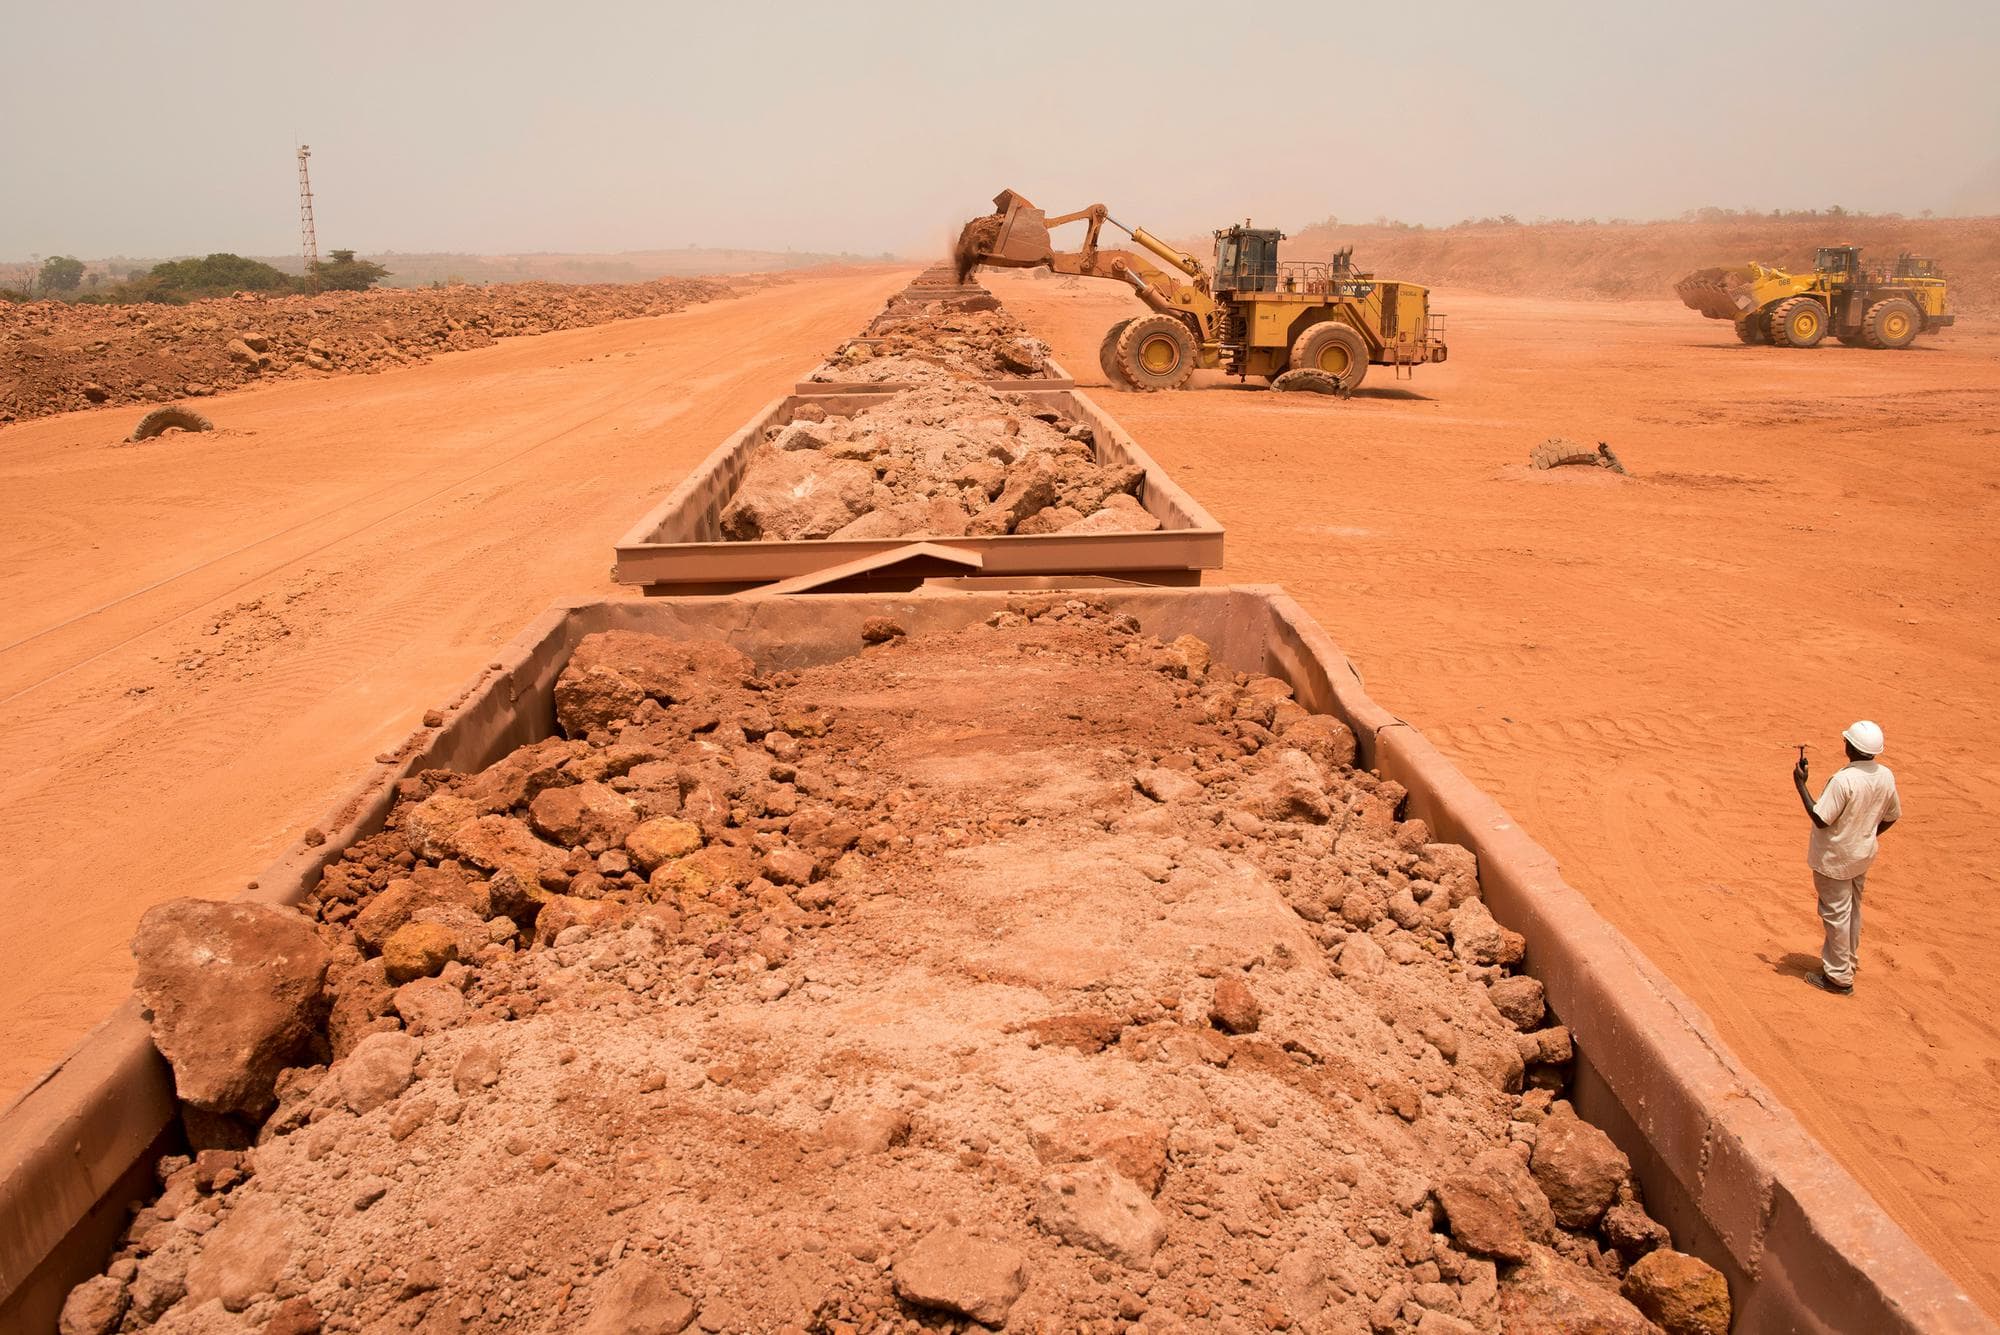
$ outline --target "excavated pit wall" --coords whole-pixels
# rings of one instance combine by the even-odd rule
[[[1732,1284],[1739,1331],[1992,1332],[1995,1328],[1714,1039],[1705,1018],[1562,880],[1551,858],[1414,731],[1374,705],[1340,651],[1288,596],[1271,588],[1133,591],[1097,595],[1156,635],[1197,634],[1232,668],[1283,678],[1307,708],[1336,714],[1356,731],[1358,759],[1409,789],[1409,813],[1479,854],[1481,890],[1497,917],[1528,937],[1528,964],[1579,1044],[1572,1096],[1585,1116],[1612,1131],[1632,1160],[1653,1211],[1673,1228],[1677,1243],[1722,1267]],[[891,598],[845,595],[789,600],[689,600],[578,604],[554,609],[525,631],[456,703],[443,727],[414,735],[402,761],[360,786],[329,820],[325,843],[290,850],[245,899],[297,903],[329,862],[383,823],[399,779],[429,768],[475,769],[554,731],[553,685],[574,646],[595,630],[632,629],[679,638],[724,638],[771,668],[824,662],[852,653],[865,620],[889,614],[914,634],[972,625],[1006,606],[1005,593],[927,593]],[[96,1269],[172,1128],[172,1084],[135,1007],[128,1004],[0,1119],[0,1330],[47,1330],[69,1286]]]

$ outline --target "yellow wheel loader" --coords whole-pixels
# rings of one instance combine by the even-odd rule
[[[1829,334],[1847,345],[1881,349],[1907,348],[1919,335],[1951,326],[1956,318],[1947,309],[1947,284],[1935,261],[1903,253],[1889,272],[1870,273],[1862,266],[1859,246],[1818,248],[1812,274],[1796,274],[1760,264],[1697,270],[1674,287],[1684,304],[1710,318],[1731,320],[1742,343],[1804,348],[1816,347]]]
[[[1125,228],[1100,204],[1052,218],[1010,189],[994,199],[995,213],[966,225],[955,248],[961,280],[979,266],[1049,269],[1056,273],[1126,282],[1153,313],[1120,322],[1105,334],[1099,361],[1112,385],[1146,391],[1183,388],[1197,368],[1276,380],[1293,372],[1300,385],[1345,394],[1361,383],[1370,365],[1387,365],[1406,375],[1419,364],[1446,361],[1442,315],[1429,312],[1427,288],[1355,271],[1347,249],[1321,264],[1278,260],[1279,231],[1243,225],[1217,231],[1213,277],[1195,259],[1142,229]],[[1055,251],[1049,229],[1080,221],[1087,224],[1081,248]],[[1099,248],[1099,231],[1107,221],[1148,254]]]

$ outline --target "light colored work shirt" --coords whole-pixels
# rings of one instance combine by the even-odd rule
[[[1834,774],[1813,807],[1825,828],[1814,827],[1810,836],[1808,862],[1813,870],[1831,879],[1846,880],[1866,873],[1877,851],[1877,827],[1881,822],[1898,820],[1901,814],[1894,776],[1886,766],[1872,760],[1852,762]]]

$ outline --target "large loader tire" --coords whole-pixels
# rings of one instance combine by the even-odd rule
[[[1905,298],[1889,298],[1870,305],[1863,319],[1863,335],[1869,346],[1880,349],[1901,349],[1910,345],[1922,328],[1922,319],[1915,305]]]
[[[1734,321],[1734,328],[1739,341],[1747,345],[1765,345],[1770,341],[1765,329],[1763,317],[1757,313]]]
[[[1779,303],[1771,313],[1769,325],[1771,341],[1779,347],[1810,348],[1821,342],[1828,332],[1830,324],[1827,308],[1811,297],[1795,297]]]
[[[1132,389],[1132,385],[1118,365],[1116,359],[1116,349],[1119,338],[1136,317],[1129,317],[1116,323],[1108,330],[1101,343],[1099,352],[1100,366],[1110,387],[1117,389]]]
[[[1340,320],[1328,320],[1309,327],[1296,338],[1291,348],[1288,369],[1319,371],[1335,378],[1343,390],[1350,392],[1360,384],[1368,369],[1367,347],[1360,334],[1350,326]]]
[[[1197,347],[1192,333],[1186,324],[1173,316],[1154,314],[1134,319],[1119,335],[1113,356],[1118,370],[1134,389],[1147,392],[1178,389],[1187,383],[1195,369]]]

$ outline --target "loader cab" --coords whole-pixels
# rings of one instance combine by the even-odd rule
[[[1278,245],[1284,235],[1276,229],[1257,229],[1250,227],[1247,223],[1214,232],[1216,246],[1214,287],[1217,292],[1273,292],[1278,288]]]
[[[1861,273],[1861,248],[1850,246],[1817,248],[1815,259],[1815,272],[1832,277],[1858,278]]]

